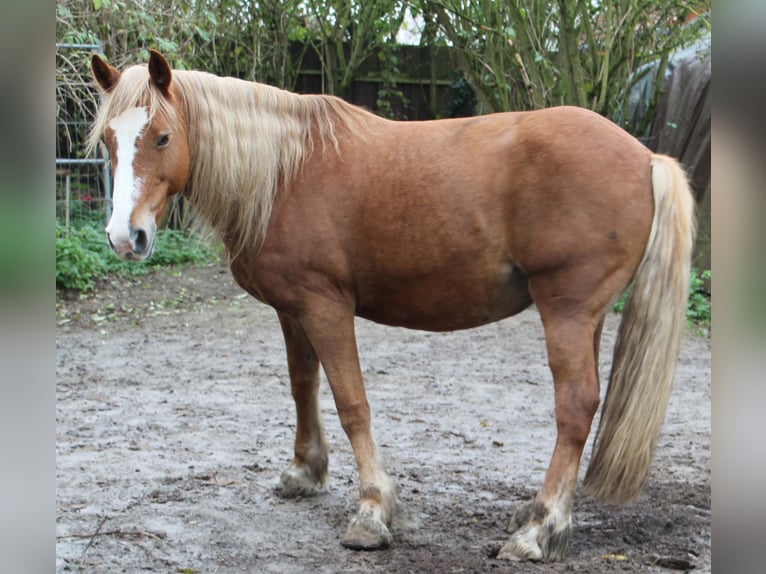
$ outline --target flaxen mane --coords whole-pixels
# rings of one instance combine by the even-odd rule
[[[225,231],[232,258],[245,249],[257,249],[264,239],[274,199],[279,189],[288,187],[304,160],[315,148],[339,150],[339,140],[347,135],[364,133],[370,114],[335,97],[299,95],[266,85],[220,77],[205,72],[173,70],[173,81],[182,95],[187,123],[191,171],[185,195],[201,218],[222,236]],[[184,129],[183,119],[150,81],[147,66],[128,67],[113,90],[106,96],[91,130],[88,145],[91,152],[96,148],[112,118],[131,107],[148,106],[150,119],[159,113],[174,129]]]

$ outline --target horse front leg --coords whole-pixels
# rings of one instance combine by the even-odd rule
[[[282,496],[290,498],[315,494],[318,487],[326,487],[328,479],[328,447],[321,416],[318,399],[318,394],[320,381],[319,362],[312,346],[299,323],[288,316],[278,313],[285,340],[292,395],[295,403],[297,420],[293,463],[282,473],[277,491]]]
[[[517,510],[510,523],[510,538],[500,551],[498,557],[512,560],[523,559],[552,561],[561,560],[565,555],[570,537],[572,508],[581,456],[599,401],[599,388],[596,358],[602,324],[587,317],[573,318],[547,315],[543,306],[541,312],[544,324],[549,362],[554,378],[557,438],[550,464],[543,484],[534,500]]]
[[[301,318],[301,323],[314,347],[326,373],[334,398],[341,424],[350,441],[358,467],[359,477],[360,506],[356,515],[352,518],[341,543],[348,548],[369,550],[387,547],[393,542],[390,527],[397,502],[397,492],[396,485],[386,472],[379,458],[376,445],[372,436],[370,410],[364,387],[355,338],[353,313],[344,306],[324,302],[314,306],[312,311]]]

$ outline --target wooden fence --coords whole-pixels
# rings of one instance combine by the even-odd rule
[[[427,120],[453,115],[452,99],[454,95],[451,87],[461,76],[449,47],[398,46],[394,53],[398,62],[394,81],[395,89],[404,97],[394,97],[390,102],[394,118],[406,120]],[[377,113],[383,113],[378,104],[380,91],[388,86],[385,79],[386,71],[377,53],[373,53],[361,65],[349,89],[338,96]],[[308,50],[303,58],[295,89],[298,93],[323,93],[323,67],[317,52]]]

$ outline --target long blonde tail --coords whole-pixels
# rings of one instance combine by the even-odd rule
[[[679,164],[668,156],[656,154],[652,156],[652,178],[655,208],[650,235],[643,260],[637,270],[630,295],[624,309],[615,347],[612,369],[591,459],[584,482],[584,492],[600,500],[625,504],[638,496],[648,473],[665,415],[685,327],[692,250],[695,230],[694,200],[685,174]]]

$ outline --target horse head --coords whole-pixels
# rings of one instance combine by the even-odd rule
[[[148,66],[137,66],[121,72],[107,63],[98,55],[92,56],[92,69],[95,79],[105,93],[105,101],[100,114],[103,123],[98,134],[106,144],[114,170],[113,209],[106,231],[110,246],[122,260],[144,260],[152,254],[158,225],[166,212],[170,198],[183,190],[189,177],[189,145],[181,103],[181,96],[174,84],[170,65],[160,53],[152,50]]]

